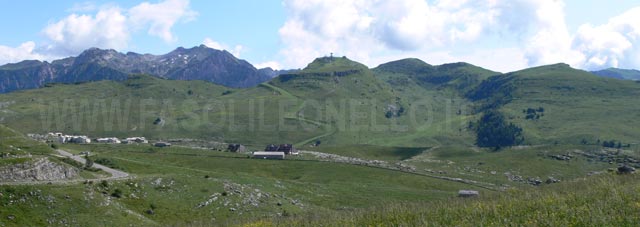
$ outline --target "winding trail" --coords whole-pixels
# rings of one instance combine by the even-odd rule
[[[109,177],[97,179],[100,180],[108,180],[126,178],[130,176],[128,173],[119,170],[113,169],[97,163],[94,163],[92,167],[102,170],[112,175]],[[73,154],[63,150],[59,149],[55,151],[59,154],[65,157],[68,157],[85,165],[86,161],[82,156],[74,155]]]

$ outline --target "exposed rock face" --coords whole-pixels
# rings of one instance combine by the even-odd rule
[[[52,162],[47,158],[40,158],[25,162],[2,167],[0,167],[0,182],[36,181],[50,181],[70,179],[78,176],[79,170],[75,168],[66,166]]]

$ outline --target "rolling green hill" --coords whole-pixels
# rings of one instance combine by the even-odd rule
[[[325,58],[317,59],[301,71],[279,76],[254,88],[232,89],[200,81],[178,81],[138,75],[121,82],[105,81],[70,85],[54,84],[42,89],[14,92],[0,96],[0,122],[26,133],[43,133],[53,131],[94,136],[145,136],[153,139],[190,138],[243,143],[256,148],[272,143],[291,143],[302,145],[318,143],[328,146],[340,146],[358,144],[403,147],[430,147],[442,145],[473,145],[475,134],[468,126],[482,115],[482,109],[496,109],[505,114],[507,120],[523,129],[525,144],[594,144],[599,141],[614,140],[627,144],[637,142],[638,134],[636,130],[638,83],[604,78],[560,64],[540,67],[505,74],[501,74],[465,63],[457,63],[433,66],[416,59],[406,59],[384,64],[372,69],[346,58]]]
[[[43,155],[52,153],[52,149],[47,145],[43,143],[39,143],[26,137],[22,134],[3,125],[0,125],[0,153],[4,154],[17,155],[24,155],[29,154],[38,155]]]
[[[599,141],[616,140],[625,143],[637,143],[640,133],[637,128],[640,123],[638,116],[640,109],[640,102],[637,98],[640,93],[640,84],[630,81],[619,80],[599,77],[587,72],[571,68],[564,64],[558,64],[533,68],[489,78],[469,94],[470,98],[479,102],[485,107],[494,107],[506,114],[509,121],[523,128],[526,144],[549,144],[553,143],[570,144],[594,144]]]

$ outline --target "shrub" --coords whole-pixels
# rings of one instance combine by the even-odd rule
[[[123,194],[122,190],[121,190],[117,188],[116,188],[112,194],[110,195],[113,197],[118,198],[122,198],[122,194]]]

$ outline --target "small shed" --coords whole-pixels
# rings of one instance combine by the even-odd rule
[[[479,196],[479,192],[474,190],[459,190],[458,195],[460,197],[466,198],[475,197]]]
[[[253,152],[253,158],[260,159],[274,159],[281,160],[285,158],[285,153],[283,152],[279,152],[267,151],[269,152],[261,151],[255,151],[257,152]]]

